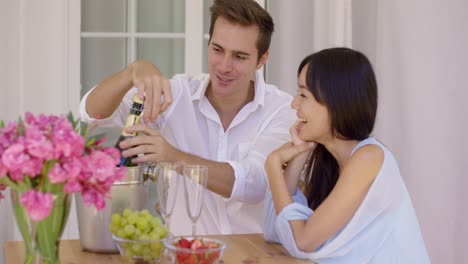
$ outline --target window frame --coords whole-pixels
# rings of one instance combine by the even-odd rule
[[[69,91],[68,96],[69,105],[74,109],[78,110],[80,100],[82,91],[81,76],[81,40],[84,38],[125,38],[127,42],[127,64],[136,60],[137,56],[137,39],[184,39],[185,49],[184,67],[185,73],[192,74],[197,74],[202,72],[203,68],[203,47],[204,39],[208,39],[208,34],[204,34],[203,29],[203,16],[208,14],[203,14],[203,0],[185,0],[185,33],[159,32],[136,32],[136,24],[137,0],[127,0],[127,32],[81,32],[81,0],[70,0],[68,3],[68,16],[69,20],[68,27],[68,42],[69,52],[68,57],[69,61],[68,82]],[[264,8],[266,0],[255,0]]]

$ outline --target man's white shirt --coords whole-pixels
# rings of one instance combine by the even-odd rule
[[[197,224],[197,235],[214,234],[257,233],[263,232],[263,201],[268,188],[268,184],[264,169],[264,163],[269,153],[290,140],[289,130],[296,119],[295,111],[290,107],[292,96],[271,85],[265,84],[261,72],[257,71],[255,81],[255,95],[254,100],[245,105],[235,117],[225,132],[223,127],[216,111],[205,96],[206,89],[211,80],[208,74],[193,76],[182,74],[176,75],[170,80],[173,102],[169,108],[159,116],[155,124],[148,124],[148,126],[159,129],[164,138],[174,147],[182,151],[210,160],[229,163],[234,170],[235,180],[230,198],[225,198],[207,189],[204,196],[204,207]],[[89,91],[83,98],[80,105],[81,120],[87,123],[96,123],[102,126],[123,126],[132,104],[132,96],[137,92],[134,86],[126,95],[119,107],[108,119],[92,119],[86,111],[86,101]],[[191,221],[186,212],[184,194],[183,183],[179,182],[177,198],[174,211],[171,218],[171,232],[175,235],[191,235]],[[211,177],[223,177],[223,175],[217,175]]]

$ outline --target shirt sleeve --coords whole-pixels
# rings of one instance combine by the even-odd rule
[[[280,234],[276,231],[278,219],[278,215],[276,213],[273,201],[271,192],[268,192],[265,198],[264,209],[264,237],[266,241],[278,243],[283,243],[280,239]],[[311,209],[307,207],[307,199],[297,187],[297,189],[295,194],[292,198],[294,202],[295,202],[308,208],[303,210],[305,211],[308,219],[312,213]]]
[[[229,200],[235,200],[246,203],[255,204],[262,202],[264,200],[268,185],[267,177],[264,169],[264,165],[267,157],[271,152],[285,143],[290,141],[289,129],[293,124],[295,120],[295,111],[289,105],[285,105],[277,110],[260,130],[260,132],[252,142],[252,146],[248,151],[247,157],[239,161],[231,160],[227,161],[234,170],[235,180],[232,192]]]
[[[96,87],[96,86],[86,93],[80,101],[79,112],[81,120],[82,121],[88,124],[95,124],[101,127],[123,127],[125,122],[126,117],[127,117],[131,107],[132,103],[132,97],[137,91],[135,87],[131,88],[124,97],[121,103],[111,116],[102,119],[94,118],[90,117],[86,109],[86,102],[89,95]]]
[[[313,213],[313,212],[308,206],[295,201],[298,200],[306,199],[301,192],[297,189],[296,194],[293,198],[295,202],[290,204],[283,209],[278,216],[273,226],[274,231],[275,231],[280,242],[293,257],[299,258],[306,259],[310,258],[310,254],[302,251],[298,249],[289,222],[291,220],[302,220],[307,221]]]

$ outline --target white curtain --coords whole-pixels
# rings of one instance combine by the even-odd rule
[[[468,179],[466,175],[464,165],[468,158],[468,109],[467,105],[468,95],[468,15],[468,0],[356,0],[352,1],[338,0],[298,0],[292,1],[270,0],[268,6],[272,12],[277,28],[267,70],[268,81],[279,85],[282,89],[295,92],[297,65],[304,56],[326,47],[339,46],[349,46],[364,52],[374,64],[379,84],[379,108],[375,133],[395,154],[415,207],[429,254],[433,263],[468,263],[468,213],[465,205],[468,200]]]
[[[404,176],[418,214],[424,237],[433,263],[468,263],[468,254],[465,247],[468,243],[468,215],[465,204],[468,199],[468,181],[462,167],[467,158],[468,143],[465,139],[468,134],[468,124],[466,100],[468,99],[467,81],[468,67],[468,18],[466,14],[468,2],[463,0],[450,0],[410,1],[398,0],[390,1],[380,0],[377,7],[376,54],[375,60],[381,89],[381,103],[377,132],[390,146],[397,155]]]
[[[267,3],[267,8],[274,20],[275,24],[275,30],[272,39],[270,56],[266,68],[266,77],[269,82],[292,94],[297,90],[296,84],[297,68],[300,62],[306,55],[330,46],[344,46],[351,47],[352,41],[351,4],[351,0],[335,0],[329,1],[322,0],[318,1],[304,0],[283,1],[281,0],[269,0]]]

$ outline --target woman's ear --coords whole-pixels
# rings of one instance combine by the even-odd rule
[[[257,67],[257,70],[261,68],[266,62],[269,56],[269,50],[267,50],[261,57],[259,60],[256,69]]]

